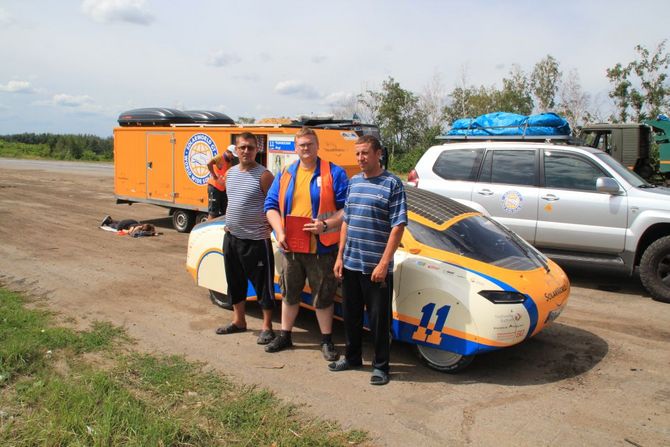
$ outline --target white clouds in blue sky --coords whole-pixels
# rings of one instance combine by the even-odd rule
[[[549,53],[558,60],[564,73],[576,68],[585,91],[606,98],[609,87],[605,74],[606,68],[636,58],[635,45],[641,44],[651,49],[668,36],[665,1],[580,1],[547,2],[474,0],[470,2],[434,1],[342,1],[325,3],[309,1],[195,0],[188,2],[149,0],[4,0],[0,4],[0,134],[23,132],[80,132],[110,135],[119,113],[130,108],[155,106],[221,110],[232,116],[282,116],[326,112],[334,104],[367,89],[376,89],[391,75],[405,88],[418,92],[438,73],[448,91],[460,82],[465,68],[468,84],[498,84],[515,62],[526,71]]]

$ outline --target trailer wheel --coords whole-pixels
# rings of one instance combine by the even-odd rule
[[[227,294],[225,294],[210,289],[209,292],[212,303],[224,309],[230,310],[234,309]]]
[[[475,356],[473,355],[466,356],[444,350],[417,344],[415,348],[418,355],[429,367],[438,371],[448,373],[456,373],[466,368],[473,360]]]
[[[186,210],[180,209],[176,209],[172,215],[173,221],[173,226],[177,231],[182,233],[189,232],[193,226],[195,222],[195,215],[193,211]]]
[[[645,250],[640,261],[639,271],[641,281],[643,285],[651,295],[654,300],[670,303],[670,236],[666,236],[655,241]]]

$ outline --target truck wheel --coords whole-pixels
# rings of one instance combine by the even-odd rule
[[[652,177],[655,171],[653,167],[649,164],[648,163],[641,166],[640,166],[636,173],[642,177],[643,179],[648,180]]]
[[[657,240],[648,247],[643,254],[640,263],[639,270],[642,283],[654,300],[670,303],[670,235]]]
[[[230,310],[234,309],[227,294],[225,294],[210,289],[209,291],[210,295],[210,299],[212,303],[224,309]]]
[[[173,226],[177,231],[182,233],[189,232],[193,226],[195,222],[195,216],[194,212],[187,210],[178,209],[174,211],[173,216]]]
[[[438,371],[448,373],[456,373],[466,368],[473,360],[475,356],[474,355],[466,356],[444,350],[417,344],[415,348],[418,355],[429,367]]]

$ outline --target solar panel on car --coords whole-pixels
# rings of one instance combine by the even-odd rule
[[[476,211],[453,200],[429,191],[406,185],[407,209],[429,220],[437,225],[440,225],[449,220],[459,215]]]

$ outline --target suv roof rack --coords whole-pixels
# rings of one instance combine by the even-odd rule
[[[492,135],[441,135],[436,137],[436,139],[447,142],[452,141],[465,141],[470,140],[489,141],[493,140],[500,141],[524,141],[547,142],[555,142],[574,143],[577,141],[571,135],[502,135],[498,136]]]

